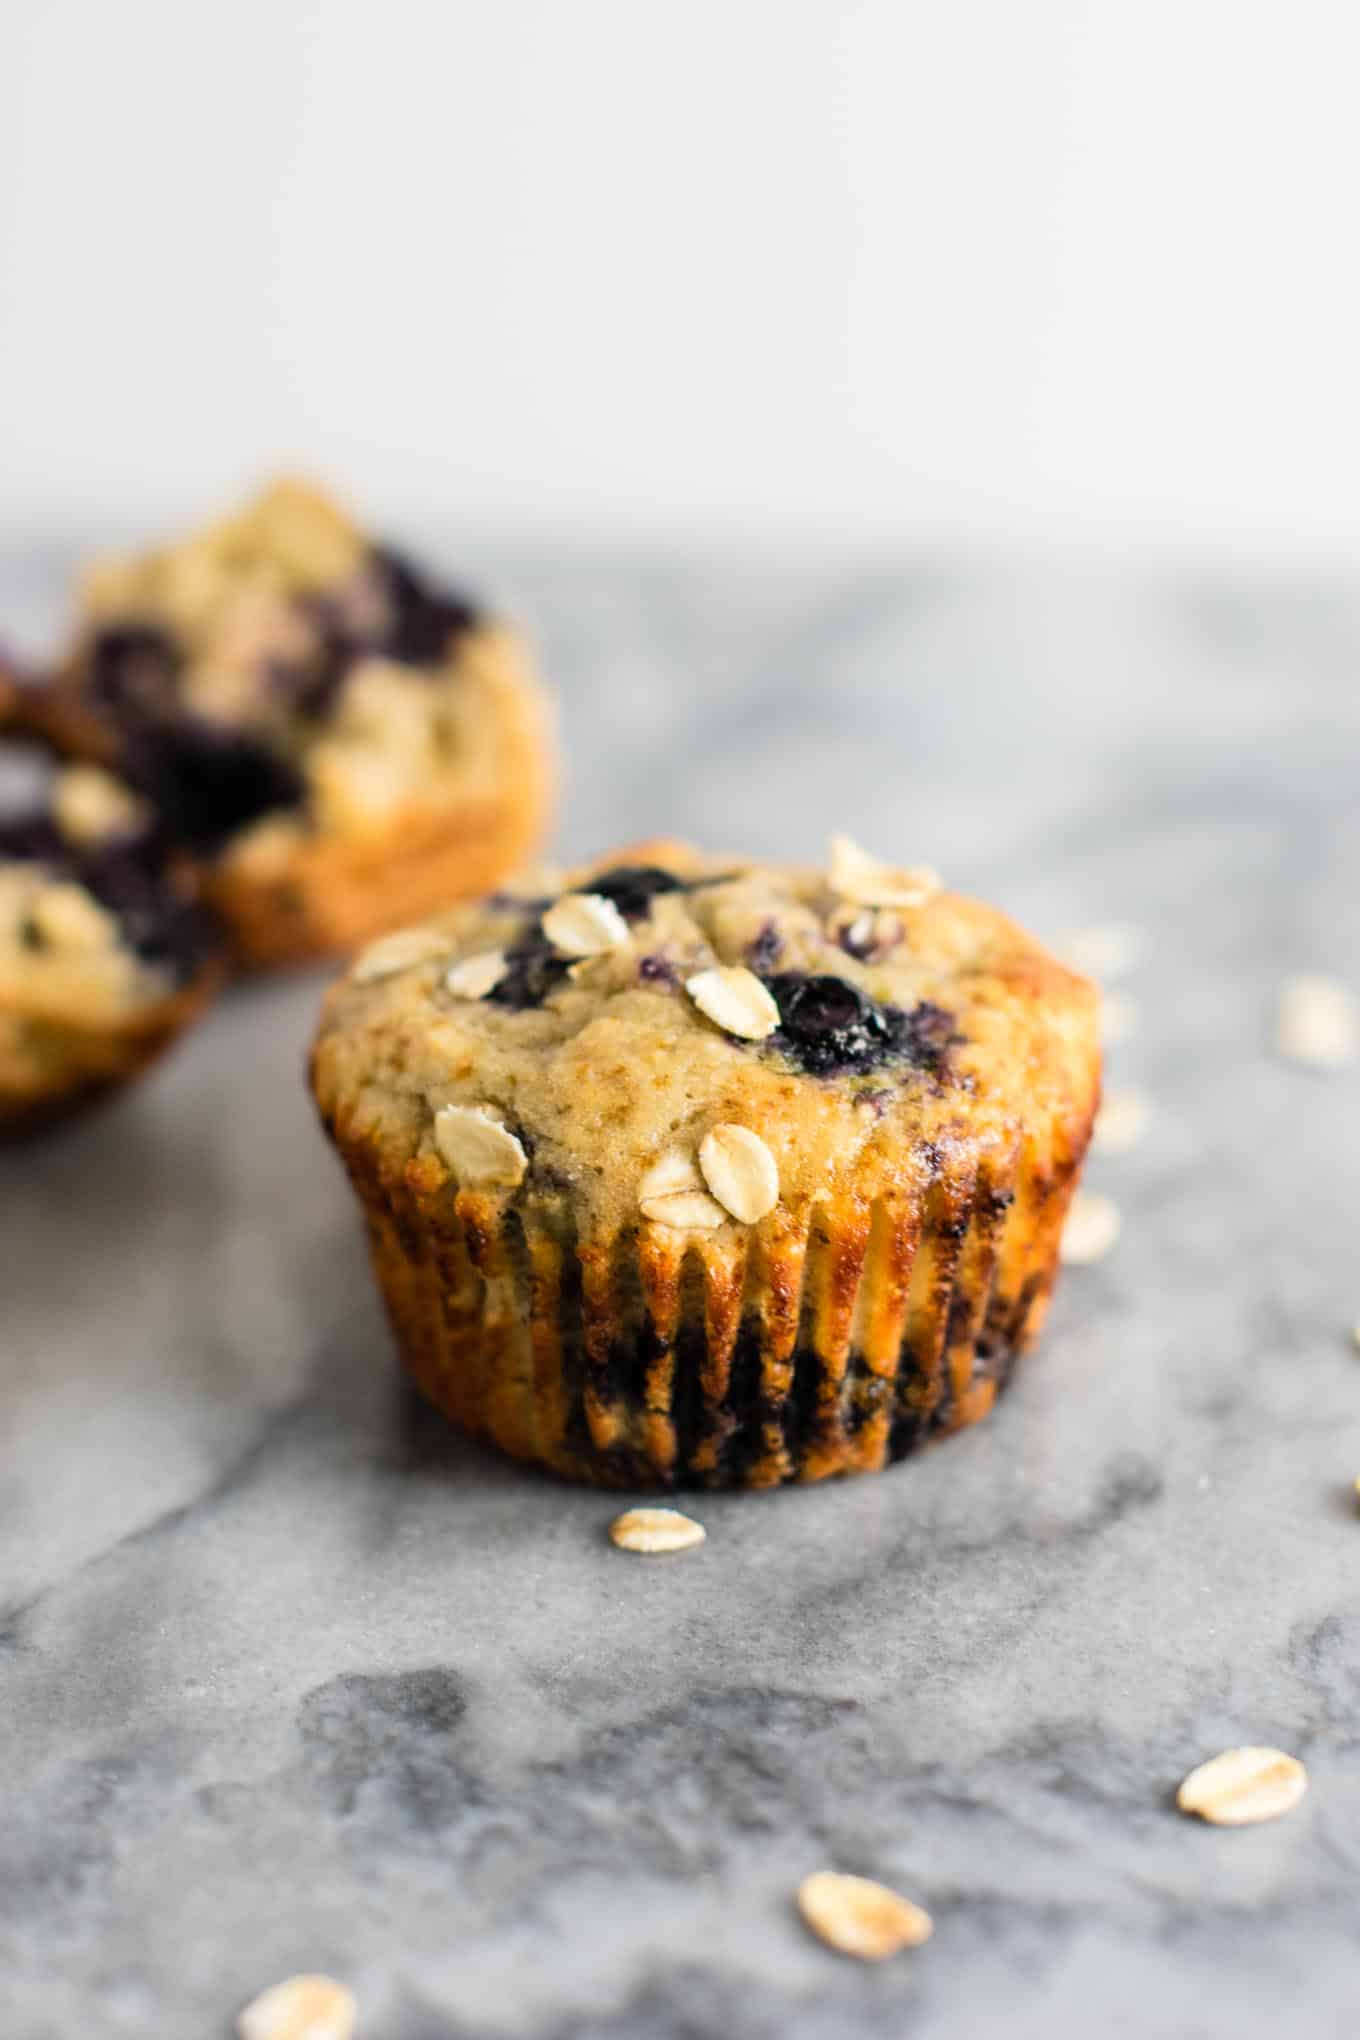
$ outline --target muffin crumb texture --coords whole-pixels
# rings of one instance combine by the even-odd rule
[[[1099,1089],[1097,994],[997,912],[840,844],[823,868],[756,865],[664,843],[569,873],[548,893],[531,879],[368,950],[328,997],[311,1065],[317,1100],[366,1210],[377,1273],[404,1359],[426,1391],[464,1427],[571,1476],[616,1485],[765,1485],[875,1467],[984,1414],[1044,1316],[1068,1202],[1090,1135]],[[846,907],[899,920],[900,939],[846,948]]]

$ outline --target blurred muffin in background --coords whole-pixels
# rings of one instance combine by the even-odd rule
[[[191,876],[167,851],[147,804],[101,765],[54,763],[28,741],[0,735],[0,1138],[20,1133],[74,1111],[129,1082],[170,1046],[211,1000],[224,975],[217,942],[194,905]],[[0,718],[6,707],[0,679]]]
[[[367,538],[330,498],[304,483],[280,479],[242,510],[168,547],[136,557],[95,561],[83,577],[71,647],[33,712],[59,740],[121,770],[198,864],[205,901],[223,918],[239,960],[251,966],[282,964],[346,948],[447,902],[487,891],[537,842],[545,822],[551,783],[549,726],[543,697],[516,636],[461,595],[436,586],[398,553]]]

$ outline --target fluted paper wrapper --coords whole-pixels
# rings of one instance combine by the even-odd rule
[[[685,1233],[644,1221],[611,1237],[580,1237],[560,1209],[536,1216],[482,1194],[381,1180],[364,1145],[331,1127],[365,1209],[375,1270],[402,1360],[424,1393],[462,1429],[573,1479],[614,1487],[760,1487],[875,1469],[984,1416],[1042,1322],[1057,1267],[1059,1237],[1082,1154],[1053,1152],[1032,1136],[1003,1158],[951,1168],[942,1158],[911,1187],[868,1203],[848,1197],[795,1217],[782,1211],[758,1228]]]

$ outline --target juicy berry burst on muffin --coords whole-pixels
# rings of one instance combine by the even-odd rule
[[[1100,1077],[1094,994],[995,910],[945,892],[931,872],[890,870],[843,844],[825,870],[716,860],[672,844],[585,868],[549,891],[541,880],[374,944],[330,995],[312,1059],[314,1091],[370,1217],[376,1263],[406,1362],[444,1409],[514,1451],[593,1481],[756,1484],[871,1466],[985,1413],[1018,1347],[1036,1332],[1055,1270],[1058,1229],[1088,1139]]]

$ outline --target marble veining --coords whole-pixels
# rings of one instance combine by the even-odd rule
[[[364,2040],[1012,2040],[1349,2034],[1360,1972],[1360,1531],[1351,1484],[1360,1466],[1359,1074],[1320,1078],[1272,1057],[1274,987],[1302,967],[1360,980],[1360,599],[1344,590],[938,566],[483,553],[471,559],[530,621],[561,692],[571,766],[560,843],[572,851],[669,828],[735,849],[793,855],[845,823],[886,855],[928,859],[1046,933],[1113,918],[1145,928],[1149,954],[1125,985],[1142,1023],[1110,1063],[1154,1103],[1142,1145],[1090,1169],[1126,1215],[1115,1254],[1066,1278],[1046,1338],[987,1425],[877,1479],[763,1497],[697,1497],[708,1543],[672,1560],[629,1559],[604,1536],[619,1500],[553,1485],[460,1442],[399,1383],[369,1284],[351,1199],[311,1119],[299,1076],[321,977],[248,986],[144,1089],[83,1126],[0,1158],[0,1972],[5,2040],[220,2040],[251,1993],[297,1967],[331,1968],[359,1992]],[[823,1864],[894,1881],[936,1917],[929,1947],[872,1971],[835,1958],[800,1928],[791,1893]],[[1279,1742],[1309,1763],[1313,1790],[1288,1821],[1234,1834],[1186,1822],[1170,1801],[1189,1765],[1235,1740]],[[0,556],[0,616],[38,642],[66,560],[37,552]]]

